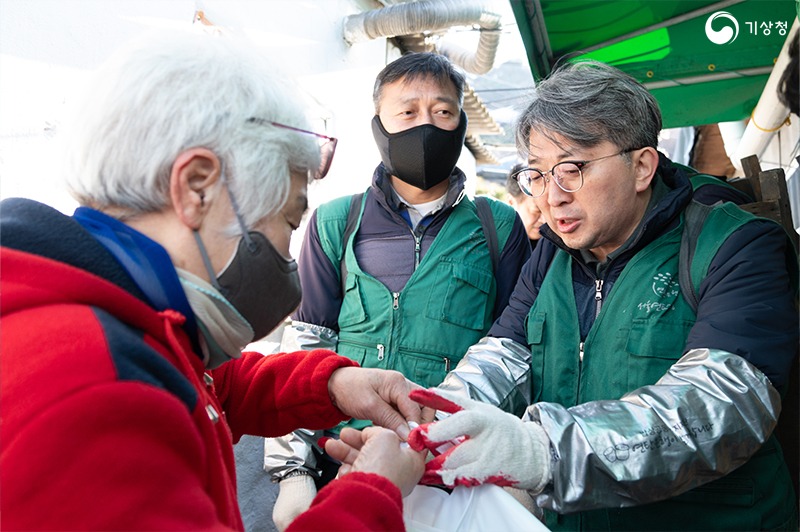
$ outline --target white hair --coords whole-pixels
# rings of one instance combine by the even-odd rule
[[[65,176],[72,195],[82,204],[96,208],[117,207],[130,214],[154,212],[170,205],[169,182],[172,165],[181,152],[194,147],[204,147],[214,152],[222,162],[224,174],[248,228],[264,217],[277,212],[287,200],[290,183],[289,172],[316,169],[319,164],[319,150],[315,137],[262,123],[246,122],[251,117],[307,129],[306,119],[297,89],[268,62],[249,47],[222,36],[188,34],[150,36],[118,51],[97,72],[74,119],[67,141]]]

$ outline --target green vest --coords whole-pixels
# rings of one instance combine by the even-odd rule
[[[432,387],[441,383],[448,371],[456,365],[470,346],[483,337],[493,323],[496,294],[496,285],[490,253],[474,203],[466,197],[456,205],[418,266],[401,292],[392,292],[383,284],[360,268],[354,253],[355,230],[344,245],[347,274],[344,284],[344,296],[338,320],[339,327],[337,352],[356,361],[363,367],[396,370],[423,387]],[[319,208],[317,215],[318,229],[324,250],[333,264],[338,265],[342,246],[341,240],[350,197],[335,200]],[[503,249],[512,229],[516,214],[513,208],[493,199],[490,203],[498,240],[498,251]],[[365,426],[365,422],[354,424],[350,426]],[[364,202],[358,220],[360,226]]]
[[[557,251],[527,318],[526,333],[532,356],[534,402],[553,402],[569,407],[589,401],[618,399],[626,393],[643,386],[653,384],[681,357],[686,338],[696,319],[694,312],[682,296],[678,281],[678,259],[683,222],[645,247],[626,266],[608,294],[582,346],[572,281],[572,258],[562,250]],[[772,436],[750,461],[727,476],[666,501],[631,508],[600,510],[564,515],[546,511],[546,525],[553,530],[719,530],[776,528],[794,518],[792,511],[784,509],[785,502],[782,496],[791,481],[778,443]],[[698,286],[717,250],[729,235],[755,217],[727,203],[714,208],[705,221],[691,266],[692,280]],[[786,483],[776,490],[775,483]]]

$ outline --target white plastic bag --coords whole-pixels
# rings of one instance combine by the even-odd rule
[[[408,532],[468,532],[511,530],[521,530],[537,532],[544,532],[550,530],[508,493],[496,485],[487,484],[469,488],[460,486],[453,489],[452,493],[428,486],[418,486],[403,500],[405,524]]]

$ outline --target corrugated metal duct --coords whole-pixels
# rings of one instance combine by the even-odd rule
[[[479,25],[480,35],[477,49],[472,53],[458,46],[450,44],[443,40],[436,44],[436,50],[468,72],[475,74],[486,74],[493,67],[502,28],[500,15],[489,10],[483,2],[464,0],[422,0],[422,1],[397,4],[346,17],[344,24],[344,39],[350,44],[383,37],[393,37],[445,30],[455,26]]]

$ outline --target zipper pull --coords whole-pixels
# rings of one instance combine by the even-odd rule
[[[206,411],[209,418],[212,422],[216,424],[219,421],[220,417],[219,413],[217,412],[213,405],[209,404],[207,404],[205,408]]]
[[[448,373],[450,372],[451,366],[451,360],[447,357],[443,357],[443,359],[445,366],[445,372]]]
[[[385,356],[384,354],[385,346],[382,344],[377,344],[378,356],[378,360],[381,361],[383,360]]]
[[[396,311],[399,307],[399,296],[400,296],[399,292],[394,292],[392,293],[393,297],[393,301],[392,308]]]
[[[604,283],[602,279],[595,280],[596,290],[595,296],[596,304],[596,311],[595,318],[599,315],[601,309],[602,303],[602,288]]]
[[[584,342],[580,342],[579,345],[579,359],[580,363],[582,363],[584,358]]]
[[[420,243],[421,238],[415,234],[414,236],[415,240],[415,271],[419,266],[420,262],[421,246],[421,241]]]

